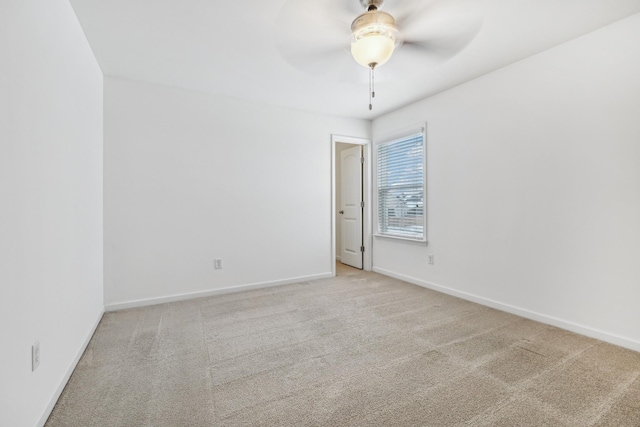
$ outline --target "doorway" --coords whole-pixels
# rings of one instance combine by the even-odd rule
[[[371,271],[371,241],[371,164],[370,141],[366,139],[342,136],[332,135],[332,231],[332,274],[336,276],[336,262]]]

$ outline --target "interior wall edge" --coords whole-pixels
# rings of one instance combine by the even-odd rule
[[[43,427],[48,419],[62,393],[75,369],[97,329],[104,315],[105,311],[106,310],[102,309],[93,325],[80,348],[71,362],[60,382],[58,387],[55,391],[38,422],[35,426],[39,427]]]
[[[575,323],[562,319],[490,299],[473,294],[453,289],[445,286],[374,266],[373,271],[380,274],[401,280],[425,288],[449,295],[512,314],[579,334],[632,350],[640,352],[640,342],[628,338]]]

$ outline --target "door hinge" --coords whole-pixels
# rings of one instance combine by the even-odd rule
[[[361,208],[364,208],[365,206],[365,202],[363,201],[361,201]]]
[[[362,245],[360,249],[362,253],[363,252],[365,251],[365,247],[363,246]]]
[[[365,161],[364,157],[361,157],[361,163],[364,164],[364,159]]]

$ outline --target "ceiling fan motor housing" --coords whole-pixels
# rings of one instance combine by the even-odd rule
[[[381,7],[384,2],[384,0],[360,0],[361,5],[362,5],[365,10],[371,10],[371,8],[377,9]]]

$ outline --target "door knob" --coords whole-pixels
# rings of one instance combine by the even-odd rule
[[[340,214],[344,214],[344,210],[340,210],[339,213]]]

